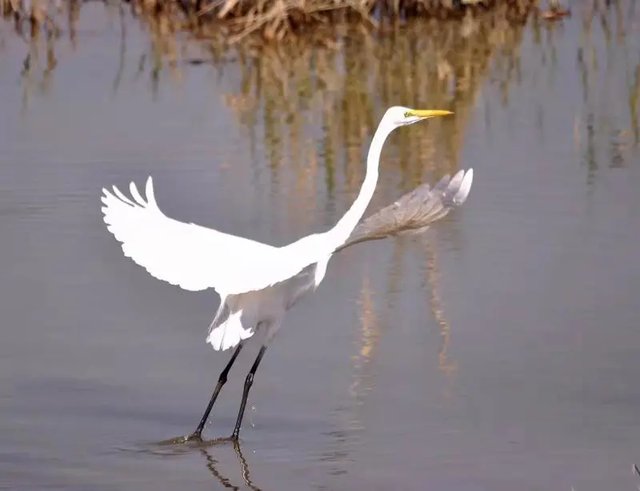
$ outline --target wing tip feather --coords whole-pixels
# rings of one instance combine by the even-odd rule
[[[459,206],[465,202],[470,192],[473,180],[473,168],[469,168],[464,175],[461,183],[453,198],[454,203],[455,203]]]

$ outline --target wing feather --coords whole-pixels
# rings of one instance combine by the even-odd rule
[[[113,193],[104,188],[102,198],[104,219],[108,229],[122,245],[122,249],[125,255],[144,268],[154,277],[190,291],[198,291],[213,287],[221,294],[241,293],[264,288],[294,275],[309,264],[304,254],[296,254],[293,261],[290,251],[248,239],[227,234],[191,223],[184,223],[168,217],[159,209],[154,196],[152,180],[150,176],[145,187],[146,201],[141,195],[134,183],[130,185],[131,200],[114,186]]]
[[[135,203],[130,200],[115,186],[113,186],[113,190],[116,196],[121,200],[132,206],[135,206]],[[102,189],[104,190],[102,191],[106,193],[106,189]]]
[[[352,233],[348,241],[337,249],[336,252],[357,243],[370,240],[376,240],[391,236],[420,233],[427,229],[429,225],[447,215],[449,211],[463,204],[469,194],[473,180],[473,168],[466,171],[460,170],[452,177],[446,175],[432,188],[427,184],[423,184],[412,191],[404,195],[392,204],[380,210],[359,223]]]

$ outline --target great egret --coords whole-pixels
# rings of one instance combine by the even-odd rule
[[[146,200],[142,197],[134,183],[130,184],[131,200],[114,186],[113,193],[103,188],[102,198],[104,219],[108,229],[122,245],[123,253],[155,277],[192,292],[214,287],[220,296],[220,305],[210,325],[207,341],[216,350],[236,349],[220,375],[201,421],[188,439],[200,439],[211,410],[233,364],[247,339],[257,330],[266,330],[265,340],[245,380],[241,404],[231,439],[238,439],[248,395],[257,369],[270,341],[280,327],[284,314],[306,293],[317,288],[324,277],[328,263],[333,253],[349,244],[382,237],[402,230],[419,230],[448,212],[449,208],[466,200],[472,183],[473,171],[460,172],[452,179],[445,178],[432,190],[421,188],[403,197],[404,206],[392,205],[369,219],[351,236],[364,213],[376,187],[380,155],[385,140],[394,129],[434,117],[453,114],[444,110],[417,110],[395,105],[386,111],[372,139],[367,158],[366,175],[359,194],[345,215],[328,231],[304,237],[286,246],[278,247],[231,235],[190,223],[183,223],[165,216],[156,203],[151,176],[146,183]]]

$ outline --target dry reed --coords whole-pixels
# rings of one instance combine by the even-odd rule
[[[255,33],[264,40],[281,40],[291,34],[307,35],[311,32],[320,32],[324,35],[338,23],[353,21],[370,26],[379,26],[416,18],[461,18],[470,13],[477,13],[491,9],[507,7],[519,15],[530,9],[536,0],[250,0],[125,0],[137,14],[169,17],[184,29],[195,29],[214,26],[228,36],[228,41],[233,43]],[[14,16],[17,26],[29,21],[32,30],[42,26],[55,28],[53,11],[62,9],[62,0],[0,0],[0,10],[5,17]],[[80,0],[67,0],[71,4],[80,4]]]

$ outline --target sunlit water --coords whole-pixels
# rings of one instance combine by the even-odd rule
[[[42,38],[31,47],[4,22],[0,32],[0,489],[240,489],[565,490],[633,490],[639,484],[630,467],[640,461],[640,191],[638,116],[640,92],[640,15],[630,0],[592,14],[575,1],[572,16],[554,24],[530,17],[525,26],[509,28],[486,50],[473,44],[489,35],[479,31],[450,51],[439,45],[438,31],[411,25],[392,39],[360,38],[343,42],[334,53],[314,52],[296,57],[273,53],[249,60],[234,52],[211,64],[207,50],[185,39],[161,52],[137,19],[96,2],[83,5],[71,40],[66,29],[55,43],[55,67]],[[240,450],[225,442],[203,447],[156,444],[194,429],[227,356],[205,345],[206,327],[219,302],[213,292],[187,293],[155,280],[125,257],[100,220],[100,188],[154,176],[159,205],[171,216],[277,244],[329,227],[345,212],[361,183],[367,144],[384,108],[391,103],[455,109],[456,117],[398,130],[388,142],[372,211],[423,181],[473,165],[477,176],[468,203],[424,236],[364,244],[336,256],[320,289],[289,313],[284,328],[266,354],[251,395]],[[236,364],[206,433],[212,438],[230,434],[245,374],[257,349],[255,343]]]

